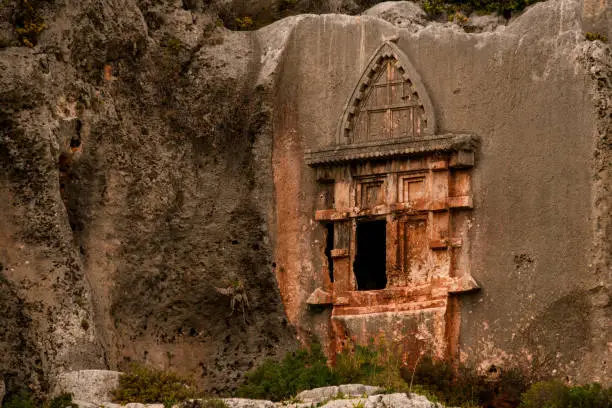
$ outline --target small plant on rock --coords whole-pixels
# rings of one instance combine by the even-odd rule
[[[422,6],[424,11],[425,11],[429,18],[434,18],[444,12],[445,8],[444,1],[442,0],[424,0]]]
[[[32,393],[26,390],[21,390],[16,393],[7,397],[3,405],[4,408],[35,408],[39,407],[39,403]]]
[[[230,317],[235,312],[236,307],[240,306],[242,311],[243,321],[246,325],[246,309],[250,308],[249,304],[248,297],[245,285],[243,280],[238,279],[230,281],[226,287],[222,288],[215,287],[217,292],[230,297],[230,306],[231,310]]]
[[[349,342],[341,354],[337,355],[334,371],[341,383],[361,383],[380,386],[390,390],[400,391],[406,388],[406,384],[400,375],[400,368],[402,364],[402,359],[400,351],[386,343],[385,337],[381,335],[376,340],[372,339],[368,346],[363,346]]]
[[[598,40],[603,42],[606,43],[608,39],[607,40],[607,36],[598,32],[586,32],[585,34],[585,38],[589,41],[594,41]]]
[[[178,405],[181,408],[230,408],[223,400],[215,398],[210,399],[197,399],[185,401]]]
[[[240,30],[245,31],[252,30],[255,26],[254,22],[252,18],[248,16],[243,16],[245,17],[237,18],[235,19],[236,27]]]
[[[352,404],[352,408],[364,408],[365,406],[365,402],[364,400],[360,400]]]
[[[15,32],[18,34],[20,43],[29,47],[34,47],[37,43],[39,34],[47,27],[41,15],[37,4],[35,0],[19,0],[16,8],[17,12],[14,21]]]
[[[47,403],[44,407],[47,408],[78,408],[78,405],[72,401],[73,395],[69,393],[64,393],[54,398]]]

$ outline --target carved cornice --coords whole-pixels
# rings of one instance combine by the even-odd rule
[[[440,135],[425,136],[418,139],[396,139],[346,145],[339,145],[318,149],[310,149],[305,152],[305,160],[307,164],[313,167],[321,165],[349,162],[359,160],[377,160],[442,151],[472,151],[478,145],[478,138],[471,134],[446,134]]]

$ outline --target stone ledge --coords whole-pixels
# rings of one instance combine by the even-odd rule
[[[377,160],[395,157],[415,155],[440,151],[472,151],[478,142],[478,138],[471,134],[446,134],[444,135],[425,136],[418,139],[403,139],[383,140],[356,144],[340,145],[319,149],[312,149],[306,150],[304,157],[307,164],[313,167],[327,164],[347,162],[358,160],[371,159]]]
[[[332,300],[332,295],[328,292],[320,288],[316,288],[311,294],[308,298],[306,302],[309,305],[332,305],[333,301]]]

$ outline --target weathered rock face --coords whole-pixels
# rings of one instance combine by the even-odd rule
[[[492,32],[469,34],[460,29],[433,23],[413,33],[371,17],[322,16],[305,18],[298,23],[287,46],[278,77],[277,107],[283,111],[277,120],[273,160],[276,187],[277,230],[276,247],[277,275],[289,318],[303,334],[316,329],[321,337],[375,337],[381,330],[387,335],[406,336],[384,322],[403,320],[402,327],[412,327],[414,339],[447,348],[445,352],[482,368],[519,363],[536,375],[558,374],[573,380],[608,380],[609,339],[609,241],[601,232],[609,229],[609,167],[602,165],[601,157],[609,157],[610,51],[603,43],[586,42],[580,24],[579,2],[555,1],[534,5],[521,16]],[[346,296],[339,296],[334,281],[333,308],[330,325],[330,309],[319,314],[304,305],[315,290],[329,285],[328,263],[348,254],[349,269],[355,241],[334,238],[331,256],[325,255],[327,228],[316,221],[322,183],[335,183],[335,194],[344,193],[332,171],[309,168],[303,160],[311,157],[309,149],[328,149],[334,161],[352,160],[353,165],[340,180],[361,177],[362,167],[384,174],[391,171],[376,169],[375,153],[355,150],[369,159],[333,156],[339,139],[337,130],[352,95],[367,88],[356,88],[375,52],[385,40],[391,40],[408,56],[428,93],[437,117],[437,134],[470,133],[481,138],[472,172],[473,209],[469,216],[453,220],[469,226],[462,240],[461,248],[470,260],[455,266],[474,277],[482,291],[463,295],[450,295],[440,317],[427,318],[428,303],[451,291],[434,285],[414,286],[413,299],[396,300],[391,290],[358,294],[353,280]],[[341,209],[335,201],[335,210],[324,222],[362,217],[350,202]],[[349,308],[355,315],[349,325],[341,321],[340,308]],[[358,194],[358,187],[348,187],[350,194]],[[416,309],[411,318],[405,310]]]
[[[0,50],[1,73],[0,204],[0,259],[4,284],[12,288],[1,295],[10,313],[2,313],[2,354],[22,359],[2,359],[0,372],[32,377],[39,371],[50,379],[61,371],[88,368],[123,368],[132,360],[192,372],[212,389],[225,389],[261,358],[286,351],[293,343],[273,273],[269,228],[272,211],[271,143],[266,102],[254,86],[260,54],[253,33],[234,33],[215,28],[213,19],[170,2],[153,6],[146,2],[73,2],[36,3],[48,27],[40,36],[36,48],[10,47]],[[242,282],[247,299],[237,303],[215,288],[230,288]]]
[[[371,56],[384,41],[392,39],[417,69],[430,97],[440,132],[470,132],[482,140],[472,175],[474,208],[468,220],[470,271],[484,290],[462,298],[460,306],[446,311],[458,341],[447,342],[463,360],[488,366],[522,358],[538,370],[584,380],[610,379],[605,363],[609,352],[610,265],[609,168],[610,51],[600,43],[585,42],[580,23],[581,5],[575,0],[552,1],[536,5],[519,18],[493,32],[467,34],[457,26],[426,24],[414,6],[384,7],[359,17],[336,15],[290,17],[255,32],[232,32],[216,26],[216,15],[201,3],[172,1],[59,0],[33,3],[46,26],[34,48],[7,46],[20,40],[12,30],[2,30],[0,57],[0,306],[0,349],[0,371],[10,384],[25,381],[46,390],[48,380],[67,370],[124,367],[133,360],[194,373],[212,391],[232,387],[260,359],[294,347],[294,327],[303,342],[314,333],[327,344],[331,342],[330,310],[310,311],[305,300],[325,282],[324,227],[314,220],[316,174],[304,161],[304,149],[331,145],[347,99]],[[16,0],[2,11],[1,27],[7,27],[20,6]]]
[[[54,388],[51,392],[51,395],[55,396],[67,393],[72,394],[73,400],[85,401],[92,404],[104,405],[113,400],[112,391],[119,387],[119,378],[122,373],[117,371],[103,370],[80,370],[61,373],[56,379]]]

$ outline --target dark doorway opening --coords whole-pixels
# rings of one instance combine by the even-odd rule
[[[387,283],[386,268],[386,221],[380,221],[359,222],[357,225],[356,255],[354,263],[354,271],[357,283],[357,290],[375,290],[384,289]]]
[[[330,280],[333,284],[334,281],[333,268],[333,260],[331,254],[332,249],[333,251],[334,245],[334,223],[329,223],[325,225],[326,231],[326,238],[325,255],[327,260],[328,266],[328,271]]]

